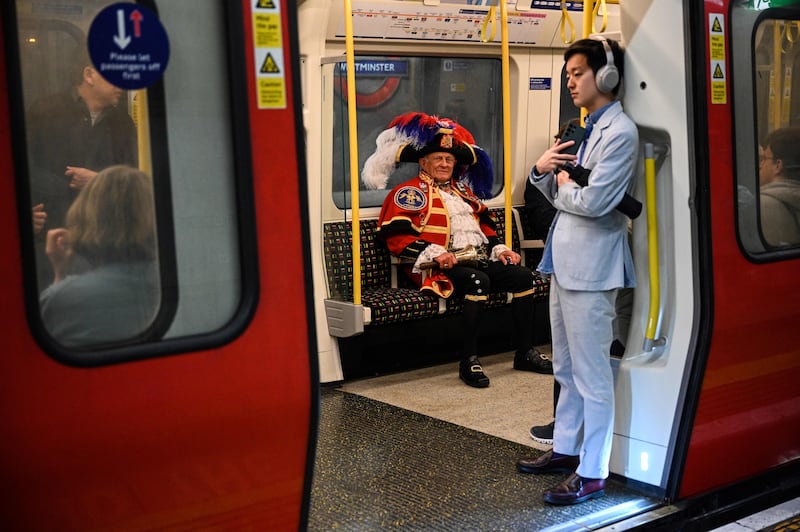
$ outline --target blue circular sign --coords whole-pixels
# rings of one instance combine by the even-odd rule
[[[162,77],[169,59],[169,41],[165,30],[155,13],[141,4],[129,3],[117,3],[104,8],[95,18],[90,27],[88,37],[88,47],[90,56],[95,68],[107,81],[120,88],[130,90],[142,89],[151,85]]]

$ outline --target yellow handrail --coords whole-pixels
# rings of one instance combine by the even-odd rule
[[[658,234],[656,204],[654,145],[647,142],[644,147],[645,157],[646,206],[647,212],[648,246],[650,293],[650,301],[647,324],[644,341],[644,351],[650,351],[655,344],[660,305],[660,283],[658,249]]]
[[[149,119],[148,96],[147,89],[142,89],[134,92],[133,101],[134,120],[136,124],[138,152],[138,165],[140,170],[152,176],[152,160],[150,146],[150,136]]]
[[[594,0],[585,0],[583,3],[583,27],[582,38],[588,38],[592,32],[593,24],[593,12]],[[585,120],[588,113],[587,109],[581,106],[580,117],[581,125],[585,126]]]
[[[503,144],[504,178],[504,224],[505,232],[504,243],[507,247],[512,248],[512,206],[511,183],[510,118],[510,92],[508,22],[507,6],[505,2],[500,2],[501,20],[501,65],[503,120],[503,131],[504,139]],[[491,6],[482,25],[481,38],[482,42],[490,42],[494,40],[496,24],[496,6]],[[491,35],[486,35],[487,25],[491,25]]]
[[[770,120],[772,129],[781,128],[782,106],[782,101],[781,97],[782,91],[782,79],[781,74],[783,69],[782,64],[782,38],[778,27],[779,21],[775,20],[773,23],[773,53],[774,63],[773,67],[770,71],[768,100]]]
[[[353,264],[353,305],[361,305],[360,225],[359,204],[358,151],[356,113],[356,91],[354,53],[354,40],[352,18],[352,5],[351,0],[344,0],[345,14],[346,48],[348,104],[350,164],[351,202],[351,211],[352,235],[351,244]]]
[[[509,56],[508,23],[507,5],[506,1],[501,1],[501,51],[502,59],[501,64],[503,96],[503,132],[504,136],[503,145],[505,208],[504,212],[505,224],[505,245],[512,249],[512,217],[511,148],[510,81],[509,67],[510,61]]]

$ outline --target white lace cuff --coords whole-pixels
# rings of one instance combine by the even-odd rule
[[[499,255],[504,252],[511,251],[508,247],[502,244],[498,244],[492,248],[491,254],[489,258],[492,261],[499,261]]]

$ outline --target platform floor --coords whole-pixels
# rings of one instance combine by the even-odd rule
[[[620,518],[620,512],[634,513],[657,505],[659,501],[642,495],[615,480],[609,481],[605,497],[570,507],[556,507],[543,503],[541,491],[561,481],[566,475],[523,475],[515,471],[515,461],[522,456],[536,456],[549,447],[535,443],[526,433],[531,422],[549,422],[552,414],[552,377],[511,370],[512,354],[483,357],[484,369],[493,381],[489,389],[471,389],[458,380],[457,364],[453,364],[327,388],[322,390],[319,435],[308,530],[313,531],[347,530],[356,531],[376,530],[477,531],[586,530]],[[524,408],[526,402],[537,404]]]
[[[324,386],[321,393],[321,412],[308,526],[309,532],[402,530],[415,531],[547,531],[626,530],[615,522],[659,508],[661,501],[657,496],[647,495],[613,476],[607,484],[606,496],[573,506],[560,507],[544,504],[541,491],[561,481],[566,475],[524,475],[515,471],[515,461],[522,456],[536,456],[550,447],[533,441],[527,431],[532,424],[547,424],[552,418],[552,376],[512,370],[513,354],[507,353],[480,358],[492,382],[488,389],[469,388],[457,378],[457,362],[395,374]],[[800,530],[800,498],[781,506],[719,528],[716,532],[781,531]]]

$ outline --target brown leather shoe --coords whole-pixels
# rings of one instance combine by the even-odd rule
[[[577,473],[573,473],[563,482],[545,491],[543,495],[544,501],[551,504],[560,505],[567,505],[580,503],[590,499],[600,497],[604,495],[605,479],[589,479],[581,477]]]
[[[540,456],[532,459],[528,458],[522,458],[517,461],[516,466],[518,471],[522,473],[539,474],[565,472],[574,472],[577,468],[579,464],[579,457],[567,455],[554,456],[552,448]]]

